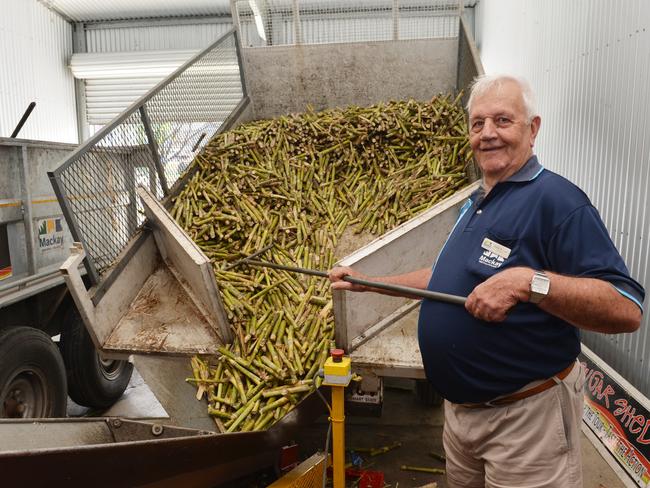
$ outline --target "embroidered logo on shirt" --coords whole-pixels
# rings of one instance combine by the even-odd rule
[[[479,263],[486,265],[493,268],[500,268],[506,260],[501,256],[488,250],[484,250],[482,254],[479,258]]]

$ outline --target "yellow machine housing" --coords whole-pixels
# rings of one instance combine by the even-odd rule
[[[351,361],[349,357],[342,357],[339,362],[335,362],[332,357],[328,357],[324,366],[324,379],[323,384],[329,386],[348,386],[352,378]]]

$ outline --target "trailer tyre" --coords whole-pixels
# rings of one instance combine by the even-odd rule
[[[45,332],[31,327],[12,327],[0,331],[0,418],[22,418],[65,417],[67,405],[65,366],[57,346]]]
[[[439,394],[432,386],[427,380],[416,380],[416,391],[419,401],[426,406],[439,406],[443,404],[444,400]]]
[[[76,307],[70,306],[65,316],[61,335],[60,348],[66,368],[68,387],[68,393],[71,399],[80,405],[97,409],[105,409],[114,404],[123,394],[131,378],[133,366],[130,362],[123,360],[106,360],[102,358],[95,348]]]

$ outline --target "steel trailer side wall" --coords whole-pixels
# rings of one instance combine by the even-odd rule
[[[537,91],[542,125],[536,144],[542,165],[565,176],[583,189],[598,209],[613,241],[623,256],[633,277],[649,290],[650,286],[650,135],[648,120],[650,100],[650,3],[646,0],[632,0],[624,3],[601,0],[577,0],[570,2],[555,0],[484,0],[478,4],[476,25],[482,57],[488,72],[513,72],[526,76]],[[650,397],[650,369],[648,362],[650,347],[650,324],[647,311],[641,329],[633,334],[610,335],[583,333],[583,342],[645,395]]]
[[[422,101],[431,99],[435,94],[452,92],[456,89],[458,38],[403,41],[365,42],[345,44],[278,46],[266,48],[242,48],[244,71],[246,75],[248,92],[256,119],[271,118],[296,112],[304,112],[309,104],[316,110],[355,104],[365,106],[388,100],[414,98]]]
[[[64,282],[58,275],[58,267],[66,258],[72,241],[60,208],[47,176],[47,172],[53,169],[76,147],[75,145],[17,139],[0,138],[0,172],[3,176],[0,181],[0,224],[6,224],[8,235],[13,276],[0,282],[0,308],[21,298],[37,292],[32,286],[38,276],[47,273],[55,275],[59,284]],[[63,228],[61,245],[42,247],[39,243],[38,225],[46,219],[60,219],[60,224]],[[18,280],[22,280],[20,292],[8,294],[7,290]],[[25,224],[31,220],[31,229]]]

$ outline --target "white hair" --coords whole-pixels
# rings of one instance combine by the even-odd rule
[[[535,95],[530,84],[525,78],[518,76],[506,74],[497,74],[487,75],[478,76],[471,85],[469,98],[467,104],[467,111],[471,114],[471,109],[475,98],[483,95],[490,90],[495,89],[500,89],[506,82],[515,82],[520,88],[527,116],[529,123],[535,117],[539,115],[537,111]]]

